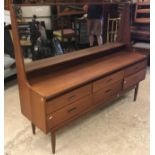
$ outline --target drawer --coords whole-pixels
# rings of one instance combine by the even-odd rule
[[[147,64],[147,60],[145,60],[129,67],[126,69],[125,70],[125,76],[127,76],[137,72],[144,68],[146,68]]]
[[[52,114],[48,115],[47,120],[48,124],[48,128],[50,128],[54,127],[59,124],[71,118],[76,115],[80,115],[80,113],[89,108],[90,108],[91,104],[92,105],[91,103],[92,99],[90,94],[89,96],[87,96],[81,99],[76,102],[69,105],[59,110]]]
[[[130,88],[130,87],[135,85],[139,82],[145,79],[146,71],[146,69],[142,69],[144,70],[141,70],[138,72],[125,78],[123,84],[123,89]]]
[[[93,94],[93,101],[95,104],[98,103],[106,101],[113,97],[113,96],[118,94],[122,89],[122,85],[123,81],[124,80],[119,81],[111,85],[109,85],[109,86],[102,89],[98,91]]]
[[[47,100],[46,110],[47,114],[51,113],[58,110],[58,109],[62,108],[67,105],[76,101],[83,97],[88,95],[91,94],[91,85],[87,85],[85,86],[77,89],[65,94],[54,99],[52,99],[48,101]]]
[[[93,83],[93,92],[95,92],[109,85],[111,85],[111,84],[116,82],[122,79],[123,79],[124,73],[124,71],[120,71],[118,72],[117,72],[113,74],[108,76],[96,81],[96,82]]]

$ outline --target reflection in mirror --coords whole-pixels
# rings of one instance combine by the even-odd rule
[[[81,49],[88,48],[90,45],[88,34],[88,29],[87,14],[84,10],[84,5],[54,5],[37,5],[19,5],[15,6],[15,10],[17,19],[19,36],[20,40],[20,44],[23,50],[24,59],[24,63],[30,63],[34,61],[56,56],[63,55],[69,53],[74,52]],[[117,5],[110,6],[106,5],[101,5],[103,12],[103,23],[104,23],[102,27],[103,35],[102,34],[103,43],[111,42],[115,42],[117,37],[118,27],[120,19],[119,13],[117,9]],[[97,44],[98,40],[94,36],[95,40],[95,47]]]

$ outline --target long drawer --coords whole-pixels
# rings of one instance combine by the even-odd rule
[[[48,114],[47,120],[48,124],[48,128],[51,128],[61,123],[61,122],[65,122],[64,121],[69,119],[76,115],[78,115],[83,111],[88,108],[93,104],[91,104],[92,100],[91,95],[89,95],[81,99],[76,102],[69,105],[61,109],[56,112],[49,115]]]
[[[47,114],[49,114],[58,110],[61,108],[65,107],[63,106],[67,106],[67,105],[76,101],[83,97],[88,95],[91,94],[91,85],[87,85],[81,88],[79,88],[68,93],[66,93],[66,94],[56,98],[48,101],[46,106],[46,110]]]
[[[113,74],[108,76],[96,81],[96,82],[93,83],[93,92],[95,92],[108,86],[111,84],[116,82],[122,79],[123,79],[124,73],[124,71],[121,71],[117,72]]]
[[[125,69],[124,75],[127,76],[128,76],[139,71],[144,68],[146,68],[147,64],[147,61],[145,60],[141,62],[140,62],[129,67]]]
[[[139,82],[145,79],[146,71],[146,69],[144,69],[140,70],[140,71],[125,78],[123,84],[123,89],[125,89],[130,88],[130,87],[135,85]]]
[[[104,103],[102,102],[106,101],[115,95],[116,95],[121,91],[122,87],[123,80],[119,81],[116,81],[118,82],[112,84],[107,87],[105,87],[102,89],[98,91],[93,94],[93,103],[97,104],[101,102]]]

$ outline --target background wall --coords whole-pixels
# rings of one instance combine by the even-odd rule
[[[32,21],[33,14],[34,16],[35,14],[38,18],[36,19],[39,21],[45,21],[46,30],[47,29],[51,29],[51,7],[49,6],[24,6],[20,9],[22,9],[22,14],[25,19],[25,21]]]
[[[6,25],[11,24],[10,13],[10,11],[6,10],[4,10],[4,21]]]

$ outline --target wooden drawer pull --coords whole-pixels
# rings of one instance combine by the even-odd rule
[[[51,120],[53,117],[54,116],[49,116],[49,120]]]
[[[68,98],[69,101],[75,99],[76,97],[76,95],[73,95]]]
[[[68,110],[66,111],[69,113],[73,112],[78,108],[74,107]]]
[[[109,89],[104,92],[107,93],[108,93],[112,91],[112,89]]]

